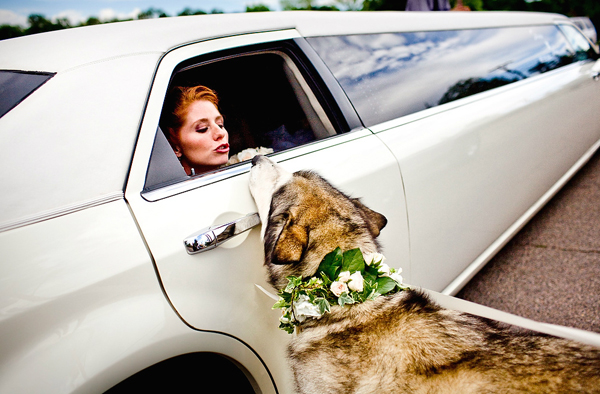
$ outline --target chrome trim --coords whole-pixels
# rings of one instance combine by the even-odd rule
[[[50,210],[16,220],[0,223],[0,232],[6,231],[48,220],[83,210],[89,208],[124,199],[124,192],[116,192],[93,199],[55,209]]]
[[[203,186],[217,182],[222,180],[249,172],[251,166],[250,162],[233,167],[226,167],[214,173],[192,177],[186,180],[154,190],[141,192],[142,198],[149,202],[153,202],[175,195]]]
[[[183,242],[187,252],[190,255],[210,250],[215,248],[230,239],[240,234],[253,228],[261,223],[258,213],[251,213],[235,221],[221,225],[212,226],[204,229],[185,238]]]
[[[244,163],[218,170],[217,172],[191,177],[187,180],[163,187],[155,190],[145,191],[141,192],[141,197],[148,202],[153,202],[198,188],[233,177],[245,174],[249,172],[251,167],[251,162]],[[281,162],[313,152],[367,136],[372,134],[370,130],[366,128],[361,128],[324,139],[319,140],[287,150],[267,155],[277,162]]]

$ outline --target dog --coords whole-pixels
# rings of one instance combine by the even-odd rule
[[[301,323],[287,350],[297,393],[600,393],[600,349],[461,312],[445,309],[439,306],[420,290],[409,288],[390,295],[383,295],[358,304],[331,307],[330,311],[317,318],[308,318]],[[249,186],[263,224],[261,234],[263,240],[268,281],[277,291],[285,288],[291,275],[309,278],[315,274],[325,256],[337,247],[346,250],[358,248],[365,254],[379,252],[380,248],[376,238],[387,222],[384,216],[368,208],[357,199],[350,198],[314,172],[302,171],[290,173],[264,155],[253,158]]]

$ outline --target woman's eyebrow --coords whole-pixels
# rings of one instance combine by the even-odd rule
[[[201,118],[196,120],[191,124],[192,126],[193,127],[203,123],[208,123],[208,119],[206,118]]]
[[[198,119],[191,124],[192,127],[194,127],[200,124],[205,123],[209,123],[209,119],[207,118],[202,118]],[[215,122],[222,121],[224,121],[224,116],[222,115],[220,115],[215,118]]]

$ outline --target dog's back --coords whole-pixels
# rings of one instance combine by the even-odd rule
[[[302,332],[290,343],[289,356],[299,393],[525,393],[600,393],[600,349],[510,326],[479,317],[440,308],[421,292],[410,290],[390,296],[383,296],[371,302],[354,306],[333,308],[331,313],[303,325]]]
[[[317,318],[308,318],[301,323],[299,332],[290,345],[288,355],[299,393],[585,393],[600,393],[600,349],[439,307],[420,291],[405,290],[348,306],[333,305],[329,312]],[[265,261],[271,282],[277,290],[285,287],[287,275],[296,275],[308,278],[316,274],[322,257],[337,246],[345,250],[359,247],[364,253],[378,251],[378,245],[375,239],[387,221],[383,216],[337,190],[318,175],[306,172],[290,174],[266,158],[255,158],[251,176],[251,191],[257,203],[265,231]],[[272,184],[263,184],[268,179],[274,180]]]

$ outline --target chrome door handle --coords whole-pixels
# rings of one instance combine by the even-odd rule
[[[241,218],[229,223],[209,227],[199,231],[185,238],[183,242],[188,254],[194,254],[213,249],[235,236],[247,231],[261,223],[258,213],[251,213]]]

